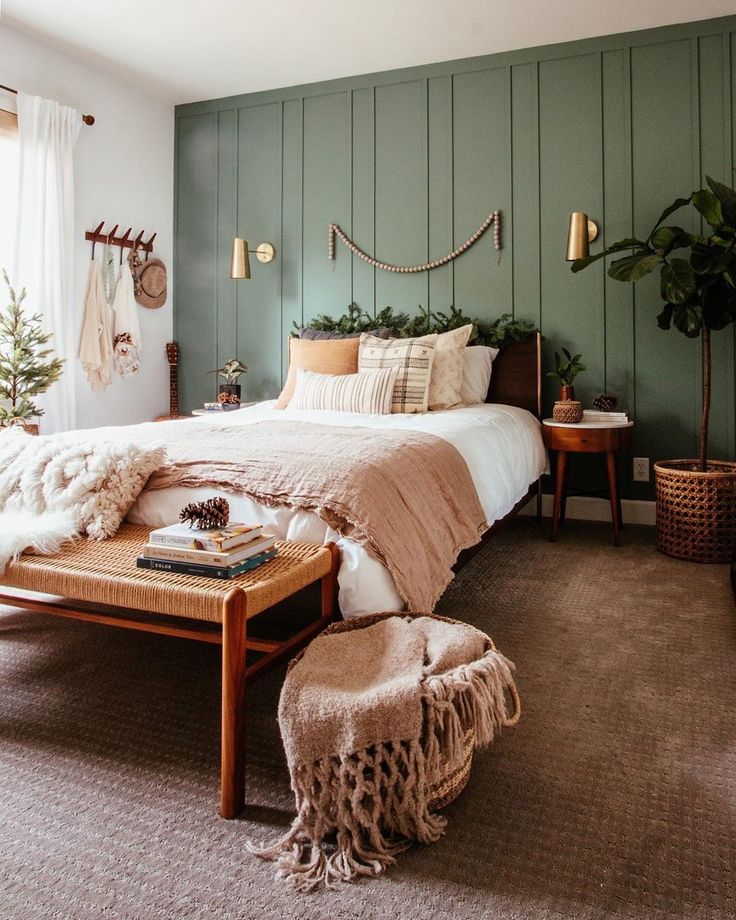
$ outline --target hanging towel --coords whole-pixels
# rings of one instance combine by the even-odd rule
[[[91,260],[88,283],[85,301],[85,309],[78,355],[93,392],[102,390],[111,383],[112,363],[112,339],[109,310],[106,300],[100,263],[96,260]]]
[[[113,307],[115,315],[114,324],[114,368],[122,377],[135,375],[140,368],[141,354],[141,335],[134,289],[134,281],[129,267],[123,265],[115,292]]]
[[[103,255],[103,263],[102,267],[103,279],[106,300],[108,305],[112,306],[117,282],[116,260],[113,254],[111,244],[105,244]]]

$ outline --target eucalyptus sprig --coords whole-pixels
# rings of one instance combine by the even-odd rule
[[[381,328],[387,329],[392,337],[401,338],[419,336],[435,332],[442,333],[471,323],[473,327],[468,344],[487,345],[498,348],[525,339],[537,331],[535,324],[524,320],[514,319],[511,314],[505,314],[492,321],[488,321],[470,318],[452,304],[448,312],[432,311],[419,305],[417,314],[411,318],[406,312],[394,312],[391,306],[386,307],[373,316],[354,303],[350,303],[344,314],[336,318],[322,313],[308,322],[308,327],[313,329],[344,334],[353,334]],[[297,331],[300,327],[294,322],[294,326]]]

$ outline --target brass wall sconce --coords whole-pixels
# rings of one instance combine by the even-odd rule
[[[230,278],[239,280],[251,278],[249,255],[251,251],[246,240],[237,237],[233,239]],[[261,263],[270,263],[275,257],[275,249],[271,243],[261,243],[253,252]]]
[[[589,243],[593,242],[598,236],[598,228],[595,222],[589,219],[585,212],[572,212],[570,216],[566,254],[567,262],[589,257]]]

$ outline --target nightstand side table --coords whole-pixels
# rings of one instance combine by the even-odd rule
[[[620,532],[622,524],[621,507],[617,479],[616,456],[619,451],[626,451],[632,449],[634,422],[605,422],[559,423],[551,419],[544,419],[543,424],[544,442],[547,448],[556,452],[554,504],[550,540],[555,542],[561,515],[563,519],[566,499],[566,476],[569,453],[606,453],[609,492],[615,545],[621,546]]]

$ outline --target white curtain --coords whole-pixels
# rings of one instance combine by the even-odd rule
[[[53,334],[49,344],[66,363],[62,376],[38,401],[45,414],[42,419],[42,433],[68,430],[75,425],[75,314],[73,306],[74,199],[73,153],[81,125],[81,116],[78,111],[49,100],[20,93],[18,97],[18,116],[20,151],[18,225],[13,281],[16,287],[27,289],[26,309],[42,315],[45,331]]]

